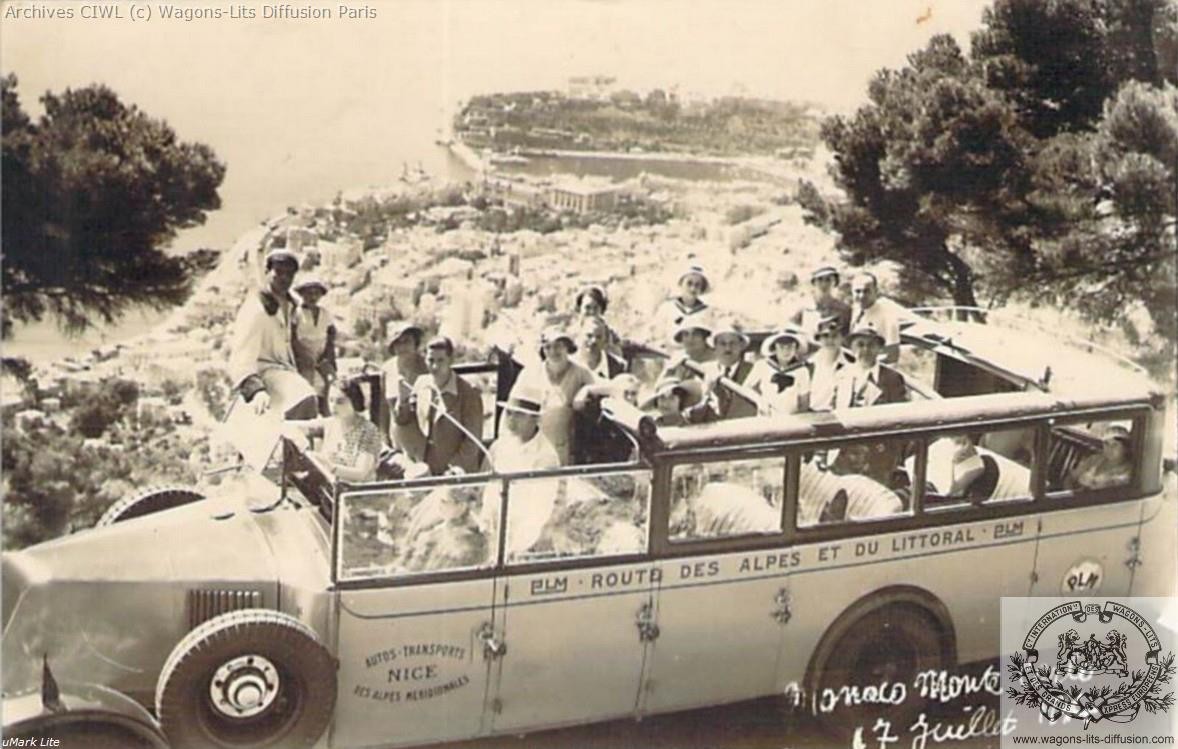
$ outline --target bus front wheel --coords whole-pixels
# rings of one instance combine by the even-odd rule
[[[939,671],[950,667],[949,658],[939,622],[923,608],[910,603],[897,603],[884,606],[859,618],[828,648],[817,666],[810,696],[812,711],[827,732],[840,738],[851,738],[860,727],[863,739],[869,743],[876,720],[881,717],[891,722],[893,733],[905,731],[928,705],[915,684],[917,675],[926,671]]]
[[[164,733],[173,746],[225,749],[273,749],[313,745],[329,724],[335,705],[337,680],[335,660],[311,630],[293,618],[275,611],[249,609],[218,615],[193,630],[174,649],[161,672],[156,695],[157,714]]]

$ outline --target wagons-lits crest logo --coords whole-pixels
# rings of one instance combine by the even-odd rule
[[[1126,649],[1127,637],[1116,630],[1111,630],[1105,635],[1104,642],[1097,641],[1095,633],[1089,634],[1088,641],[1080,642],[1080,636],[1074,628],[1058,636],[1059,646],[1055,674],[1062,675],[1068,674],[1086,676],[1113,675],[1123,677],[1128,676]]]
[[[1150,623],[1133,609],[1115,602],[1106,602],[1103,609],[1098,604],[1075,601],[1054,607],[1035,622],[1024,640],[1022,653],[1011,654],[1008,669],[1011,681],[1017,684],[1008,688],[1007,693],[1018,705],[1038,709],[1046,720],[1053,723],[1064,715],[1083,721],[1084,729],[1101,720],[1120,723],[1131,722],[1143,708],[1148,713],[1168,712],[1174,702],[1174,692],[1163,693],[1163,685],[1169,684],[1175,673],[1174,653],[1161,654],[1161,643]],[[1069,628],[1058,634],[1055,666],[1040,662],[1039,639],[1050,641],[1051,629],[1059,629],[1067,623],[1066,617],[1076,624],[1090,624],[1084,629]],[[1114,677],[1130,681],[1101,680],[1094,677]],[[1145,667],[1131,670],[1131,664],[1138,662]],[[1131,638],[1120,630],[1141,636]],[[1075,680],[1088,685],[1064,683]]]

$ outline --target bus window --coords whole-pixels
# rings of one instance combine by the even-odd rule
[[[341,525],[338,553],[338,579],[343,581],[418,573],[494,567],[498,545],[494,529],[482,525],[483,505],[497,502],[502,488],[502,480],[479,483],[345,493],[340,497]]]
[[[1053,426],[1049,433],[1046,479],[1048,492],[1064,491],[1082,493],[1127,486],[1131,483],[1135,458],[1135,444],[1132,421],[1128,420],[1107,420]]]
[[[779,533],[782,529],[781,521],[785,482],[785,457],[765,458],[682,464],[673,466],[671,480],[670,538],[672,542],[726,537],[762,533]]]
[[[911,440],[875,439],[850,443],[806,456],[801,465],[798,494],[798,528],[822,524],[866,521],[900,516],[910,511],[911,482],[915,475],[906,467],[906,461],[916,453],[917,443]]]
[[[928,447],[924,490],[926,507],[933,510],[974,506],[984,503],[1011,501],[1028,501],[1032,498],[1031,469],[1032,456],[1029,452],[1012,458],[993,447],[1008,444],[1011,429],[999,432],[964,432],[939,436],[931,440]],[[906,462],[906,468],[914,475],[915,458],[911,456]],[[1026,449],[1033,451],[1033,443]]]
[[[529,563],[559,558],[602,557],[645,553],[647,547],[651,473],[645,470],[604,474],[512,479],[508,484],[507,543],[506,560],[508,564]]]

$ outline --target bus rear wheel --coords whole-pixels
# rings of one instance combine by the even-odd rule
[[[871,612],[859,619],[836,640],[816,666],[810,697],[812,710],[825,731],[841,739],[851,739],[858,728],[863,728],[863,739],[869,743],[876,720],[881,717],[891,722],[894,733],[907,729],[927,705],[927,699],[921,697],[915,685],[916,676],[925,671],[938,671],[950,667],[950,660],[939,623],[927,611],[914,604],[891,604]]]

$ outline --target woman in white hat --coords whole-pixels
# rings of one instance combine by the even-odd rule
[[[657,330],[665,331],[665,335],[672,336],[688,318],[704,313],[710,307],[700,298],[710,290],[710,282],[703,268],[698,265],[690,265],[678,278],[678,293],[665,301],[657,309],[655,319],[658,326]]]
[[[292,286],[300,301],[295,313],[293,346],[300,373],[315,390],[318,399],[320,415],[328,415],[327,389],[336,376],[335,345],[336,329],[333,316],[329,311],[320,306],[320,302],[328,291],[327,283],[315,276],[307,276]]]
[[[418,378],[430,372],[420,349],[424,338],[424,330],[419,326],[407,321],[391,323],[388,333],[388,351],[391,356],[381,366],[383,390],[390,414],[395,413],[401,398],[408,400],[412,395],[413,387]],[[412,429],[397,425],[390,418],[390,439],[394,447],[404,450],[409,449],[408,442],[413,442]]]
[[[756,362],[748,380],[748,386],[762,395],[761,410],[763,414],[775,415],[800,413],[810,410],[810,393],[811,383],[810,370],[802,356],[809,346],[806,335],[795,328],[786,328],[765,339],[761,349],[762,359]]]
[[[643,410],[655,412],[655,424],[661,427],[684,426],[689,423],[683,411],[699,400],[702,390],[699,381],[684,381],[674,377],[665,377],[657,383],[654,391],[642,405]]]
[[[829,409],[834,397],[835,385],[841,371],[852,363],[843,348],[844,339],[842,319],[837,316],[831,316],[819,321],[815,335],[818,348],[809,358],[811,382],[810,387],[810,400],[811,408],[817,410]]]

